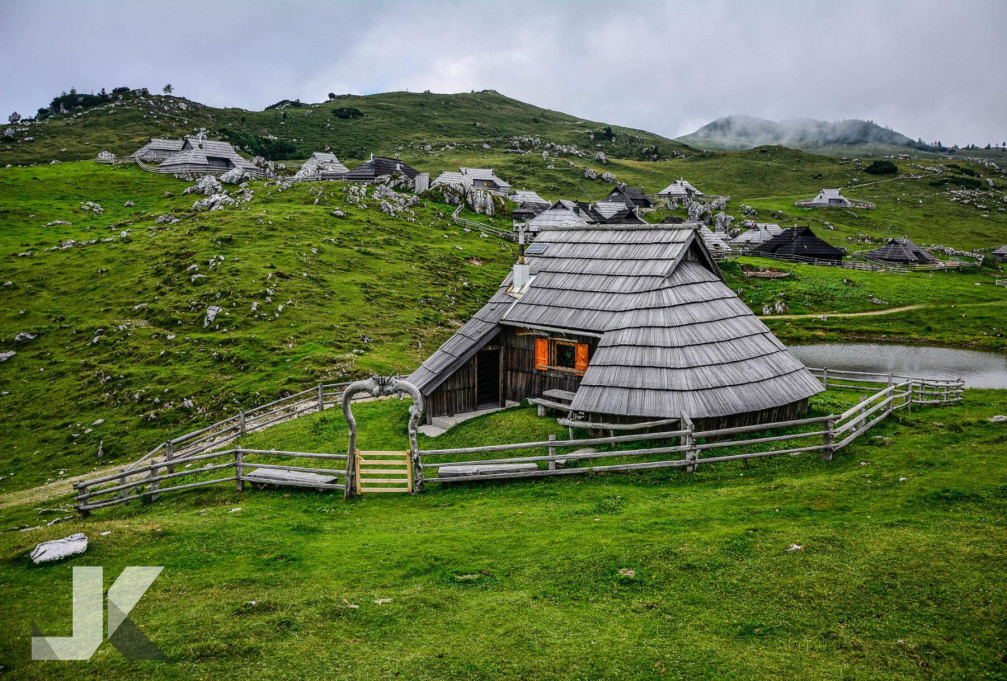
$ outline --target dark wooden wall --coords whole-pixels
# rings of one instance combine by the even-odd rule
[[[475,358],[472,357],[425,399],[425,412],[428,420],[434,416],[450,415],[474,411],[476,407],[476,375]]]
[[[560,389],[575,392],[579,386],[582,377],[572,372],[553,370],[539,370],[535,368],[535,335],[517,335],[513,329],[506,329],[502,335],[504,358],[504,394],[506,400],[519,401],[531,397],[539,397],[545,390]],[[589,345],[589,363],[598,342],[597,338],[565,334],[563,338]]]

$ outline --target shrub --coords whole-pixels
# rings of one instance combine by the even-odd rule
[[[896,164],[888,160],[875,160],[868,166],[864,170],[866,173],[874,175],[893,175],[897,174],[899,170]]]
[[[341,119],[352,119],[362,117],[365,115],[358,109],[353,107],[343,107],[332,110],[332,115]]]

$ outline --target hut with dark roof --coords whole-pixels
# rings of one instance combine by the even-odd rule
[[[571,412],[595,422],[633,422],[690,417],[703,427],[768,422],[805,414],[809,398],[823,390],[819,383],[726,284],[693,222],[682,225],[589,225],[545,228],[490,301],[408,377],[425,397],[426,418],[462,413],[540,396],[549,389],[573,392]]]
[[[996,260],[1002,262],[1007,262],[1007,244],[999,247],[992,251],[992,257]]]
[[[652,203],[642,190],[634,187],[622,185],[613,189],[603,201],[608,202],[620,202],[638,208],[642,207],[647,208],[651,207]]]
[[[810,261],[841,261],[845,252],[832,246],[815,235],[809,227],[794,227],[785,230],[768,240],[758,245],[751,251],[755,254],[788,259]]]
[[[373,182],[380,177],[398,175],[406,177],[413,181],[420,172],[409,166],[399,159],[376,156],[372,154],[371,158],[348,172],[343,178],[348,181],[363,182]]]
[[[937,258],[914,243],[907,236],[900,239],[891,239],[884,245],[866,254],[870,258],[887,262],[910,265],[937,263]]]

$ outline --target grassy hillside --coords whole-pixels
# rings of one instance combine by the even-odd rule
[[[125,94],[117,101],[53,116],[38,123],[15,126],[26,130],[0,144],[0,165],[90,159],[103,149],[123,156],[135,151],[151,137],[179,137],[205,128],[211,138],[226,138],[254,153],[281,158],[304,158],[327,147],[347,162],[367,159],[370,153],[388,155],[399,154],[411,162],[432,150],[448,146],[483,149],[484,143],[500,151],[512,147],[511,137],[538,138],[542,144],[576,145],[594,155],[595,151],[626,158],[653,158],[655,154],[668,156],[689,151],[684,145],[650,133],[587,120],[527,104],[490,91],[448,95],[398,92],[363,96],[344,95],[323,103],[287,102],[263,111],[210,107],[175,96]]]
[[[487,300],[514,260],[514,245],[465,231],[448,223],[449,206],[426,202],[396,217],[350,202],[346,184],[296,185],[289,189],[253,181],[253,200],[235,209],[203,214],[189,210],[198,195],[181,195],[186,182],[137,170],[81,162],[0,170],[0,280],[11,283],[1,289],[0,350],[18,353],[0,365],[4,381],[0,491],[16,489],[133,458],[166,438],[324,380],[343,380],[377,372],[409,372]],[[769,321],[782,340],[877,339],[1003,349],[1004,291],[993,286],[993,272],[899,276],[749,261],[795,271],[790,279],[769,281],[746,276],[741,265],[724,265],[729,284],[757,311],[782,297],[791,313],[851,312],[924,303],[928,308],[900,316],[852,319]],[[660,164],[614,161],[607,165],[622,174],[651,178],[681,170],[710,190],[741,191],[750,177],[756,192],[780,191],[789,179],[802,176],[781,164],[781,158],[835,171],[848,172],[844,166],[799,152],[773,150]],[[599,194],[608,186],[587,180],[576,169],[545,169],[540,155],[501,156],[511,176],[563,183]],[[822,233],[831,240],[883,214],[879,211],[829,216],[838,229]],[[915,205],[906,201],[895,215],[909,227]],[[940,236],[926,223],[910,235],[924,241]],[[439,164],[482,161],[480,156],[438,157]],[[202,327],[210,305],[223,308],[213,325]],[[977,221],[946,214],[944,225],[958,219],[965,233]],[[98,201],[105,211],[99,215],[80,209],[86,201]],[[780,200],[752,201],[752,205],[780,205]],[[959,306],[971,305],[964,325]],[[16,343],[20,332],[37,338]],[[164,214],[179,222],[157,222]],[[348,217],[332,217],[337,207]]]
[[[997,679],[1005,674],[1002,645],[1007,593],[1000,575],[1007,539],[1007,471],[1003,462],[1004,428],[986,419],[1007,410],[1005,391],[968,391],[962,407],[918,410],[894,417],[826,463],[811,456],[703,466],[693,475],[679,470],[435,488],[422,495],[370,495],[352,502],[313,492],[211,489],[166,496],[155,504],[113,509],[41,530],[0,533],[0,583],[11,607],[0,609],[0,654],[6,671],[18,678],[79,678],[80,674],[137,678],[489,678],[618,678]],[[30,663],[30,620],[49,636],[69,634],[71,569],[77,565],[104,565],[106,585],[127,565],[164,565],[164,570],[130,616],[167,656],[164,662],[129,662],[105,643],[89,663]],[[476,444],[547,432],[550,422],[520,408],[465,424],[452,436],[455,444]],[[364,446],[403,446],[406,402],[390,401],[358,407]],[[43,567],[32,566],[27,555],[36,542],[84,530],[93,540],[86,555]],[[345,430],[330,413],[283,427],[286,440],[345,447]],[[0,511],[4,526],[40,523],[30,505]],[[816,410],[857,397],[830,392],[815,399]]]

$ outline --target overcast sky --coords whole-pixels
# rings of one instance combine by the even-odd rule
[[[283,98],[322,101],[328,92],[365,94],[393,90],[449,92],[489,89],[541,106],[600,121],[641,128],[672,137],[690,132],[717,117],[737,113],[769,118],[870,119],[915,138],[961,144],[1007,141],[1007,0],[931,0],[833,1],[606,2],[431,1],[267,1],[0,0],[0,112],[31,115],[62,90],[92,91],[123,85],[157,90],[170,81],[178,95],[212,105],[259,109]]]

